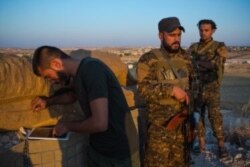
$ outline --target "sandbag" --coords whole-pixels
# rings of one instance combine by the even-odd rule
[[[71,56],[75,58],[93,57],[98,59],[104,62],[113,72],[117,78],[121,86],[131,85],[135,84],[135,82],[128,72],[128,68],[126,64],[122,62],[119,56],[118,55],[106,52],[99,51],[97,50],[92,51],[80,49],[71,52],[70,55]]]
[[[144,99],[139,93],[136,85],[132,86],[122,87],[122,90],[125,96],[127,102],[130,108],[131,109],[143,107],[145,107],[146,103]]]
[[[1,54],[0,57],[0,119],[0,131],[16,130],[23,126],[31,127],[36,124],[45,120],[49,120],[51,117],[50,113],[47,111],[39,113],[33,113],[31,109],[31,101],[34,97],[38,96],[48,96],[50,91],[51,91],[49,83],[44,80],[43,78],[35,76],[32,71],[31,62],[31,58],[25,57],[20,57],[13,55],[5,55]]]
[[[43,78],[35,76],[32,71],[31,63],[31,59],[30,59],[26,57],[20,57],[13,55],[0,55],[0,104],[5,104],[10,102],[15,101],[18,99],[23,100],[23,99],[33,97],[39,95],[43,95],[45,96],[49,94],[50,88],[49,83],[44,80]]]

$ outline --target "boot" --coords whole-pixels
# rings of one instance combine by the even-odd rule
[[[219,158],[224,158],[229,156],[228,152],[225,146],[224,145],[224,138],[219,138],[218,141],[218,150]]]
[[[225,158],[229,156],[227,149],[224,147],[219,147],[218,150],[219,157],[220,159]]]

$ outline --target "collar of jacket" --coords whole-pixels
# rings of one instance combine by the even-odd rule
[[[199,42],[202,44],[206,44],[210,42],[211,41],[213,41],[213,39],[212,37],[209,41],[205,42],[204,42],[201,38]]]

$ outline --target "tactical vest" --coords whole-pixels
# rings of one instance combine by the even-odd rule
[[[156,63],[156,77],[159,83],[167,83],[176,86],[180,87],[185,90],[189,90],[189,77],[190,73],[187,66],[188,63],[187,60],[177,56],[175,57],[170,57],[167,53],[166,51],[164,55],[161,50],[157,49],[150,51],[157,57],[158,61]],[[179,110],[181,106],[181,103],[173,97],[169,97],[169,98],[160,99],[159,102],[162,105],[167,105],[174,106],[176,110]]]
[[[197,61],[208,61],[212,63],[213,64],[215,64],[216,59],[218,55],[217,56],[216,51],[220,43],[212,40],[213,41],[208,42],[204,47],[200,48],[199,47],[199,43],[197,43],[193,44],[191,54],[194,60]],[[200,78],[202,83],[209,83],[214,81],[221,77],[219,75],[219,73],[215,70],[217,69],[213,69],[213,70],[205,72],[199,72]]]

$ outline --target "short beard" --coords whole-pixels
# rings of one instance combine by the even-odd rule
[[[170,45],[169,45],[164,42],[162,42],[163,47],[169,52],[172,53],[177,53],[178,52],[180,48],[180,43],[178,42],[173,43],[172,45],[178,43],[179,45],[179,47],[176,49],[172,49]]]
[[[70,84],[70,77],[68,76],[63,72],[59,72],[61,71],[57,72],[57,74],[59,78],[60,81],[66,86]]]

